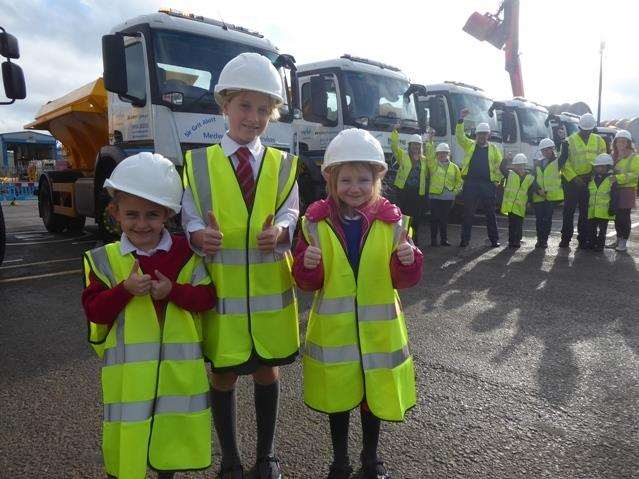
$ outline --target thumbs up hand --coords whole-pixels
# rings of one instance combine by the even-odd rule
[[[314,269],[318,266],[320,262],[322,257],[320,248],[317,247],[313,238],[310,239],[310,244],[307,248],[304,254],[303,263],[305,269]]]
[[[139,261],[135,260],[130,274],[123,284],[124,288],[130,293],[136,296],[142,296],[149,293],[151,289],[151,277],[147,274],[140,274],[141,272],[139,265]]]
[[[223,235],[213,212],[209,211],[208,214],[209,225],[202,231],[202,251],[207,255],[215,255],[221,248]]]
[[[274,250],[279,240],[283,230],[283,228],[278,226],[273,226],[273,216],[271,213],[266,219],[263,225],[262,230],[257,237],[257,244],[260,251],[266,252]]]
[[[415,260],[414,250],[412,246],[408,241],[408,234],[406,230],[403,230],[399,243],[396,249],[397,256],[399,260],[402,265],[407,266],[413,264]]]
[[[151,281],[151,287],[150,291],[151,297],[155,300],[162,300],[166,298],[170,293],[172,289],[172,281],[161,273],[161,272],[155,269],[155,274],[158,279]]]

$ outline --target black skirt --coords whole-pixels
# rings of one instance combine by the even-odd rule
[[[288,357],[269,360],[258,356],[255,350],[253,350],[248,360],[241,364],[232,366],[222,367],[215,367],[208,357],[204,359],[211,364],[211,372],[218,374],[233,373],[239,376],[249,375],[254,373],[261,366],[276,367],[291,364],[295,361],[299,353],[298,351]]]

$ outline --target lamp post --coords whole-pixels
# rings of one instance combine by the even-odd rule
[[[597,120],[597,125],[600,125],[601,117],[601,105],[602,83],[603,61],[603,54],[605,47],[605,42],[601,40],[600,47],[600,61],[599,82],[598,97]]]

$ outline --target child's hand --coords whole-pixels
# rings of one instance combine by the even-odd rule
[[[215,255],[221,248],[223,235],[220,230],[219,226],[213,212],[209,211],[208,215],[209,221],[209,225],[203,230],[202,241],[202,251],[207,255]]]
[[[263,225],[262,231],[260,233],[257,237],[258,249],[264,252],[273,251],[278,243],[282,231],[281,227],[272,225],[273,219],[273,215],[268,215],[268,216]]]
[[[307,248],[304,254],[304,259],[303,264],[305,269],[315,269],[320,263],[322,256],[321,251],[315,244],[313,239],[311,237],[311,243]]]
[[[150,292],[151,296],[154,300],[162,300],[166,298],[170,293],[172,289],[172,281],[157,270],[155,270],[155,274],[158,280],[152,280]]]
[[[407,266],[413,264],[415,260],[414,250],[412,246],[408,241],[408,234],[406,230],[403,230],[402,236],[398,245],[396,249],[397,256],[399,260],[402,265]]]
[[[147,274],[140,274],[139,260],[135,260],[133,267],[129,276],[123,283],[124,288],[131,294],[138,296],[142,296],[148,294],[151,289],[151,276]]]

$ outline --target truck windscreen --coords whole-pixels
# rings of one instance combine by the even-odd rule
[[[497,120],[497,116],[490,117],[488,112],[493,103],[491,99],[476,95],[461,93],[451,93],[452,118],[456,121],[460,118],[460,114],[463,109],[469,109],[469,114],[465,121],[465,125],[471,129],[471,136],[474,136],[474,130],[478,124],[484,122],[489,124],[493,134],[499,134],[500,130]]]
[[[392,131],[399,121],[401,127],[413,130],[419,127],[416,110],[412,96],[403,96],[410,86],[410,82],[385,76],[358,72],[342,72],[342,87],[346,103],[344,112],[345,122],[352,124],[354,123],[375,130]]]
[[[174,31],[153,30],[153,49],[156,63],[155,68],[160,99],[173,110],[196,113],[220,114],[219,109],[214,100],[213,92],[221,71],[227,62],[242,52],[254,52],[262,54],[273,61],[278,57],[278,53],[264,50],[248,45],[215,38]]]
[[[519,123],[521,139],[522,141],[536,146],[544,138],[549,136],[548,128],[545,123],[548,113],[540,110],[529,108],[517,108],[517,115]]]

